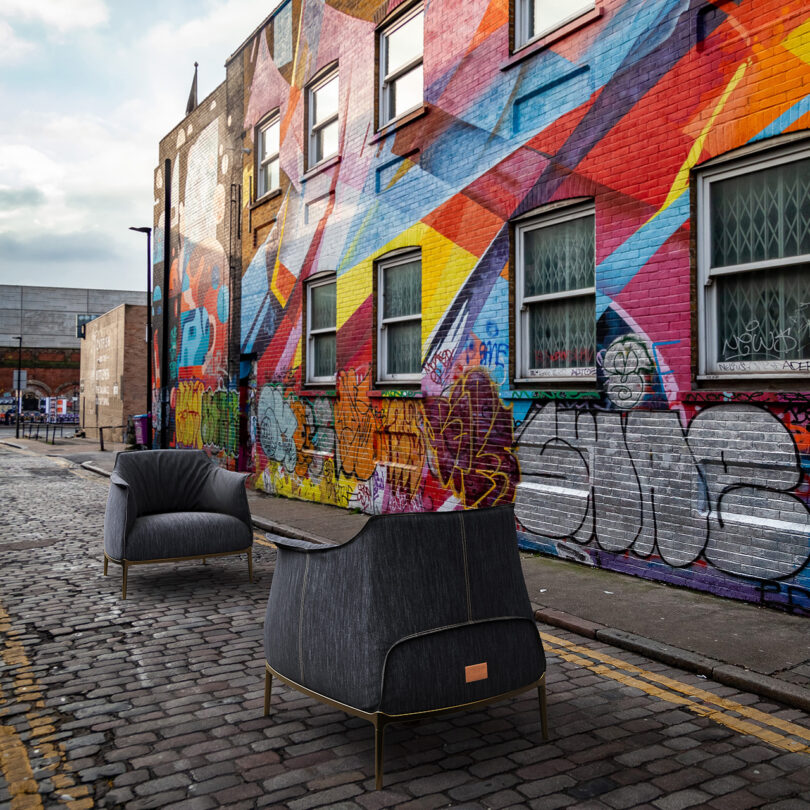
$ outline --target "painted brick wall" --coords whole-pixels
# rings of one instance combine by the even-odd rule
[[[591,13],[520,51],[512,52],[509,4],[498,0],[435,0],[425,4],[424,106],[396,126],[376,132],[376,28],[408,5],[289,0],[246,41],[228,64],[226,103],[241,115],[226,131],[241,134],[241,291],[238,318],[227,325],[240,356],[241,453],[261,490],[373,512],[470,508],[514,502],[523,545],[560,557],[810,613],[808,467],[808,365],[786,366],[783,374],[759,376],[744,356],[712,375],[699,373],[696,201],[700,168],[709,161],[810,136],[810,11],[802,0],[599,1]],[[515,230],[524,215],[574,200],[589,200],[595,216],[596,348],[594,379],[516,381]],[[422,373],[419,385],[397,389],[377,382],[375,272],[377,260],[402,247],[420,250],[422,263]],[[322,271],[337,277],[337,374],[334,386],[305,386],[304,285]],[[308,171],[304,154],[307,83],[336,61],[340,79],[340,157]],[[276,113],[281,125],[281,190],[256,201],[256,127]],[[215,352],[207,351],[189,376],[176,375],[206,389]],[[181,319],[198,298],[193,261],[186,290]],[[173,412],[179,426],[195,411],[181,401]],[[211,263],[202,262],[199,279],[212,277]]]
[[[231,336],[234,298],[238,301],[240,288],[239,195],[241,164],[241,105],[228,101],[233,88],[225,81],[160,142],[160,163],[155,172],[153,335],[152,346],[155,401],[168,388],[169,408],[168,445],[172,447],[204,448],[225,466],[235,467],[239,444],[238,387],[239,352]],[[165,272],[165,159],[171,161],[170,268]],[[168,307],[168,335],[169,379],[162,381],[160,359],[163,338],[163,307]],[[155,403],[153,433],[156,446],[160,441],[160,407]]]

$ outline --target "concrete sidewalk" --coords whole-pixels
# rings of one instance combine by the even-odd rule
[[[760,607],[556,559],[527,554],[521,554],[525,578],[538,621],[585,635],[732,686],[810,712],[810,619]],[[331,543],[348,540],[362,528],[368,516],[337,508],[249,491],[249,503],[255,527],[273,534]],[[55,446],[29,440],[0,437],[0,442],[27,452],[62,457],[100,475],[110,475],[118,446],[99,453],[97,444],[85,439],[57,439]]]

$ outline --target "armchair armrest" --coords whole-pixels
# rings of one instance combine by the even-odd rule
[[[122,478],[118,473],[113,472],[110,479],[110,487],[104,521],[104,540],[106,553],[114,559],[123,559],[125,555],[124,551],[126,537],[137,518],[137,508],[135,496],[127,481]]]
[[[234,472],[217,467],[212,467],[212,472],[206,483],[205,489],[202,495],[201,501],[208,511],[231,515],[241,520],[250,527],[252,526],[245,485],[246,474]]]
[[[274,534],[266,534],[266,538],[275,545],[281,549],[307,553],[327,550],[331,548],[335,548],[335,546],[292,538],[284,537]]]

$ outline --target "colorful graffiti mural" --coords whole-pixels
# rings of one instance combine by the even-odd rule
[[[696,290],[696,172],[714,159],[767,145],[810,142],[810,11],[802,0],[600,1],[586,21],[516,50],[510,40],[510,4],[496,0],[441,0],[424,4],[424,102],[392,127],[378,131],[374,97],[377,26],[409,4],[288,0],[228,62],[228,81],[242,81],[244,90],[233,109],[220,109],[187,138],[173,182],[177,191],[170,285],[176,446],[223,448],[224,456],[249,458],[258,489],[376,513],[471,508],[514,502],[524,545],[550,554],[810,613],[808,473],[810,466],[809,388],[800,359],[788,381],[751,376],[754,351],[785,354],[784,330],[750,334],[755,318],[745,316],[723,339],[726,377],[699,374],[701,292]],[[536,366],[575,368],[568,377],[520,377],[521,318],[516,300],[516,230],[535,212],[586,201],[594,221],[594,347],[536,349]],[[378,261],[407,248],[421,260],[421,380],[404,383],[378,380]],[[336,370],[334,383],[306,386],[306,284],[327,272],[336,276]],[[308,84],[331,65],[339,74],[338,154],[314,167],[306,160]],[[224,271],[234,259],[225,213],[227,157],[243,191],[237,281]],[[260,126],[278,118],[278,188],[260,197]],[[252,358],[253,388],[236,396],[232,355]],[[251,428],[227,432],[241,417]]]

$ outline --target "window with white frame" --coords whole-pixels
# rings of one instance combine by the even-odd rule
[[[258,127],[257,171],[258,175],[257,188],[257,199],[280,187],[279,159],[280,147],[280,118],[276,115]]]
[[[338,70],[334,70],[310,87],[307,94],[308,104],[308,124],[309,128],[308,161],[309,166],[313,166],[338,153],[339,142],[338,138],[339,118]]]
[[[421,308],[421,257],[419,252],[408,252],[382,260],[377,264],[378,310],[378,337],[377,342],[378,364],[378,378],[382,381],[419,381],[421,377],[422,356],[421,327],[422,323]]]
[[[521,379],[567,380],[573,377],[595,379],[595,218],[592,203],[557,210],[520,222],[515,228],[516,242],[516,378]]]
[[[307,382],[313,383],[334,382],[336,372],[336,281],[333,275],[325,278],[314,280],[308,284],[306,290],[307,306],[306,313],[307,335],[307,354],[306,358]]]
[[[407,112],[420,106],[423,101],[423,63],[424,9],[419,6],[380,31],[379,48],[379,126],[383,126]]]
[[[793,374],[810,372],[810,144],[801,144],[712,166],[698,174],[698,245],[700,368],[701,374],[723,376]]]
[[[591,11],[595,8],[595,2],[584,0],[514,0],[515,18],[515,49],[520,48],[532,41],[541,37]]]

